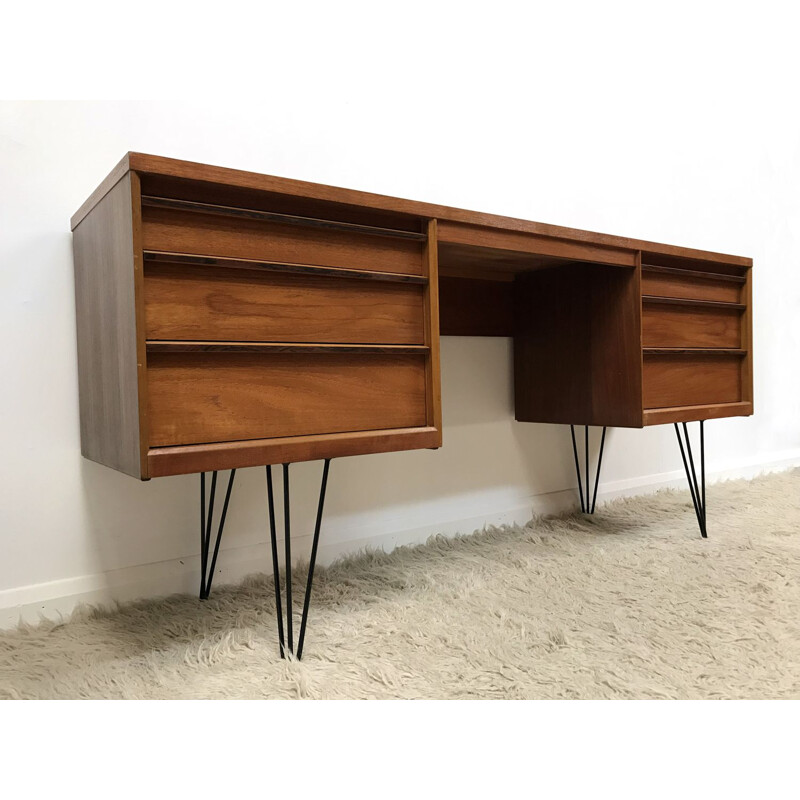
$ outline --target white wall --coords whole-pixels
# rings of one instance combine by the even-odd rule
[[[0,623],[71,607],[76,599],[122,598],[194,587],[198,548],[198,479],[189,475],[142,483],[81,459],[79,446],[70,216],[126,150],[135,150],[687,246],[751,256],[755,259],[755,417],[707,424],[709,472],[719,477],[800,463],[800,267],[800,119],[796,98],[797,59],[787,23],[769,16],[715,15],[694,4],[690,26],[673,3],[670,20],[649,13],[620,27],[599,3],[603,17],[547,9],[515,22],[504,13],[482,18],[434,13],[370,17],[371,36],[332,17],[292,24],[238,68],[252,73],[247,97],[223,101],[0,103],[0,194],[2,494],[0,498]],[[444,449],[333,461],[322,559],[371,541],[386,545],[528,516],[531,507],[554,508],[573,502],[574,476],[567,428],[513,423],[510,340],[446,338],[442,342]],[[613,430],[607,445],[601,487],[604,497],[679,481],[682,469],[671,425],[642,431]],[[263,469],[238,473],[220,566],[229,580],[267,567]],[[293,467],[297,551],[305,555],[319,464]],[[180,75],[178,58],[164,51],[168,74]],[[229,45],[229,60],[240,59],[248,44]],[[200,65],[212,89],[219,77]]]

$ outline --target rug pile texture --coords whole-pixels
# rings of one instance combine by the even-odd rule
[[[605,504],[591,517],[576,513],[533,520],[524,527],[490,529],[454,539],[435,537],[423,546],[359,554],[316,572],[303,662],[279,659],[272,580],[258,575],[238,587],[215,589],[207,602],[183,595],[126,605],[112,611],[82,610],[65,623],[47,623],[0,633],[0,698],[800,698],[800,470],[708,486],[709,540],[700,539],[689,493],[670,491]],[[301,603],[304,574],[295,569],[296,609]]]

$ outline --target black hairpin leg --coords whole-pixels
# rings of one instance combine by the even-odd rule
[[[268,503],[273,572],[275,588],[279,643],[281,658],[285,658],[287,652],[294,655],[297,660],[301,660],[307,624],[314,571],[322,520],[330,462],[331,459],[325,459],[324,464],[313,540],[308,572],[297,650],[294,652],[293,625],[292,578],[290,508],[289,464],[283,464],[284,526],[284,540],[286,575],[286,637],[284,637],[284,628],[279,576],[274,496],[271,465],[266,468]]]
[[[682,459],[688,482],[691,496],[702,538],[707,538],[706,515],[705,457],[704,438],[704,420],[699,422],[700,428],[700,482],[698,482],[688,430],[686,422],[682,423],[683,431],[683,439],[678,422],[674,424],[679,443]]]
[[[589,455],[589,426],[584,426],[584,442],[585,468],[584,472],[585,484],[585,494],[582,478],[574,425],[570,425],[573,449],[581,507],[583,513],[593,514],[595,510],[599,479],[604,449],[604,445],[607,427],[603,427],[594,484],[594,488],[590,498],[591,481]]]
[[[212,557],[209,565],[209,556],[217,478],[217,471],[213,471],[208,506],[206,511],[205,490],[205,473],[201,473],[200,477],[201,481],[201,581],[199,599],[207,599],[210,592],[229,503],[236,470],[232,469],[230,473]]]

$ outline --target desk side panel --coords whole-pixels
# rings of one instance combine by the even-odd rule
[[[746,306],[742,320],[742,347],[746,350],[746,354],[742,361],[742,379],[743,401],[749,405],[749,415],[754,413],[753,370],[753,311],[752,288],[753,272],[752,267],[745,271],[745,282],[741,296],[741,302]]]
[[[433,219],[428,222],[427,231],[428,236],[424,255],[428,281],[424,293],[424,329],[425,343],[428,347],[425,371],[426,399],[426,424],[437,430],[439,435],[435,447],[440,447],[442,443],[441,376],[440,359],[440,314],[438,268],[438,247],[437,220]]]
[[[139,410],[140,406],[137,352],[136,295],[134,261],[135,248],[133,191],[131,174],[127,172],[78,224],[73,233],[80,410],[81,449],[84,457],[138,478],[143,478]]]

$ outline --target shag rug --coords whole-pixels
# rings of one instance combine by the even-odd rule
[[[800,469],[784,473],[708,486],[709,540],[701,540],[688,493],[671,491],[607,503],[592,518],[578,513],[533,519],[527,526],[495,528],[453,539],[434,536],[426,545],[357,555],[317,571],[302,663],[278,657],[272,580],[255,576],[240,587],[215,589],[206,603],[184,595],[126,605],[112,611],[83,610],[63,624],[46,623],[0,634],[0,698],[800,698]],[[305,575],[295,569],[296,607],[300,606]]]

